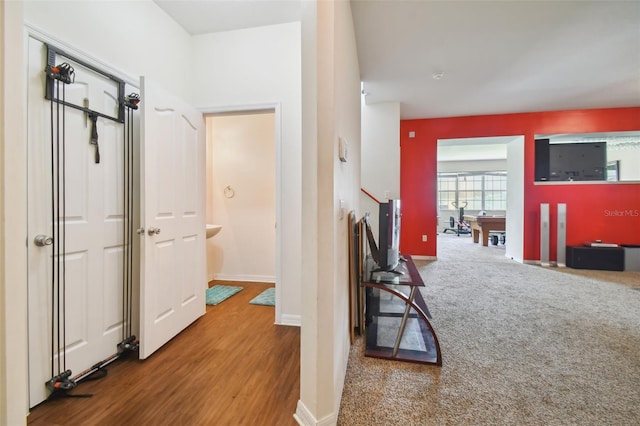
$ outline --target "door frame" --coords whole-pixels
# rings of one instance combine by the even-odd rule
[[[275,324],[282,324],[282,288],[281,284],[282,276],[282,222],[281,218],[282,206],[282,191],[281,160],[282,156],[281,131],[282,124],[281,119],[281,105],[278,101],[271,103],[266,103],[235,105],[201,107],[197,109],[204,115],[205,119],[209,115],[218,115],[242,113],[247,113],[257,111],[274,111],[274,117],[276,162],[275,166],[276,184],[275,204],[276,208],[275,217],[276,217],[275,256],[276,265],[275,270]]]
[[[524,263],[523,256],[523,240],[524,232],[522,219],[524,212],[524,154],[525,136],[521,134],[516,134],[512,135],[502,135],[469,137],[459,138],[469,140],[469,145],[474,145],[474,139],[486,139],[495,138],[499,139],[508,138],[512,139],[504,142],[507,152],[506,156],[507,170],[507,205],[506,210],[507,224],[507,233],[512,236],[505,245],[505,256],[519,263]],[[441,140],[446,142],[447,138],[437,140],[438,148]],[[436,166],[435,179],[437,183],[438,175]],[[439,206],[437,200],[438,194],[436,190],[436,206]],[[436,164],[438,161],[438,156],[436,152]],[[436,244],[436,258],[438,248]],[[441,223],[437,223],[438,227]]]
[[[4,184],[0,192],[0,217],[3,223],[0,233],[0,313],[3,319],[14,319],[10,322],[4,322],[0,328],[0,395],[0,424],[20,424],[25,422],[28,411],[28,335],[27,324],[28,310],[27,277],[28,273],[26,237],[27,233],[27,164],[26,135],[27,71],[26,67],[27,37],[24,27],[23,2],[1,2],[0,7],[0,22],[3,28],[0,37],[0,53],[3,63],[15,65],[15,72],[9,85],[9,78],[3,78],[0,82],[0,132],[4,141],[0,154],[0,181]]]

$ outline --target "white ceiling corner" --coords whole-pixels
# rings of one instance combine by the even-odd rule
[[[235,30],[300,21],[300,0],[152,0],[191,35]]]

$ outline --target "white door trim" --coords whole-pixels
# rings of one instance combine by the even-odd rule
[[[0,292],[0,316],[13,321],[3,321],[0,332],[0,349],[2,353],[0,365],[0,424],[25,424],[28,410],[28,336],[27,325],[28,307],[27,284],[27,160],[26,133],[27,72],[26,65],[27,39],[23,32],[23,2],[1,2],[0,7],[0,23],[2,27],[0,57],[5,64],[12,64],[15,68],[13,73],[3,73],[0,89],[2,96],[0,103],[0,138],[3,142],[0,155],[1,190],[0,217],[3,222],[0,232],[0,257]]]

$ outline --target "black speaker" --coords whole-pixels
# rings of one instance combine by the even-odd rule
[[[606,270],[615,271],[624,271],[624,249],[621,247],[597,247],[575,246],[568,246],[566,250],[566,266],[576,269]]]
[[[548,181],[550,172],[550,156],[549,139],[535,139],[535,181]]]

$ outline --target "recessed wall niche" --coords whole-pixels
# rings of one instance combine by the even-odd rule
[[[601,182],[640,181],[640,131],[628,132],[553,134],[545,134],[535,135],[535,182],[585,182],[590,181]]]

